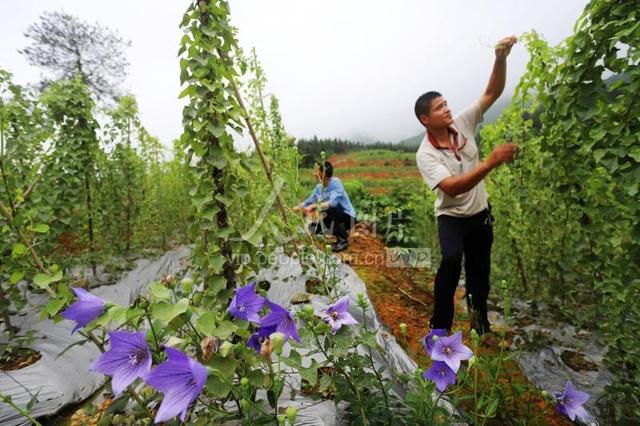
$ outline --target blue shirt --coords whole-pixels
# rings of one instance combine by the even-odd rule
[[[326,188],[323,187],[322,183],[317,184],[312,193],[303,203],[303,208],[313,203],[320,202],[329,202],[331,207],[337,207],[353,218],[356,218],[356,211],[352,205],[348,195],[345,190],[343,185],[339,178],[335,177],[331,177]]]

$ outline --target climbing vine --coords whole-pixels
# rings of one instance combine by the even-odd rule
[[[640,354],[634,337],[640,333],[640,309],[635,301],[640,293],[640,166],[640,101],[637,95],[640,88],[640,26],[637,22],[637,3],[596,1],[589,3],[575,27],[575,33],[559,46],[551,48],[536,32],[525,36],[531,57],[527,70],[519,85],[512,105],[497,123],[484,129],[483,140],[489,141],[487,149],[505,138],[521,144],[522,150],[515,164],[498,172],[491,180],[490,189],[497,211],[500,240],[495,259],[499,275],[519,276],[525,294],[543,296],[542,301],[559,306],[572,321],[582,326],[597,329],[609,350],[605,359],[607,365],[617,376],[604,398],[607,413],[618,421],[640,417],[640,395]],[[580,309],[581,315],[575,316],[575,309]]]

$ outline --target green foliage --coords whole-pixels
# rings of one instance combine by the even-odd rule
[[[246,156],[236,151],[231,131],[241,132],[243,124],[239,104],[232,94],[238,72],[231,57],[236,49],[235,37],[228,23],[228,5],[224,2],[203,2],[191,4],[185,14],[181,26],[187,32],[181,41],[180,80],[185,87],[180,96],[189,96],[189,104],[183,109],[183,121],[185,130],[180,140],[180,148],[186,151],[185,161],[192,165],[193,187],[190,193],[197,220],[193,223],[194,233],[198,235],[194,255],[196,264],[208,283],[217,276],[223,275],[228,289],[234,288],[238,279],[238,273],[245,277],[249,269],[243,270],[235,256],[253,253],[260,240],[259,230],[253,230],[250,235],[244,234],[249,226],[237,212],[243,211],[242,200],[250,191],[251,166]]]
[[[370,144],[339,139],[320,139],[316,137],[312,139],[301,139],[297,141],[297,147],[302,158],[301,163],[301,167],[312,167],[319,157],[321,152],[325,151],[328,155],[339,154],[343,154],[351,152],[375,150],[383,150],[415,153],[416,148],[413,146],[407,146],[398,144],[378,142]]]
[[[46,266],[40,256],[34,251],[34,246],[49,246],[46,242],[50,232],[49,222],[54,215],[49,205],[50,199],[33,193],[39,182],[43,162],[47,162],[47,157],[40,154],[51,131],[44,116],[44,112],[31,93],[11,81],[11,75],[0,68],[0,236],[0,313],[11,342],[18,331],[12,324],[10,317],[11,309],[21,310],[26,302],[24,288],[19,285],[22,280],[31,280],[36,273],[48,273]]]
[[[93,116],[94,105],[89,92],[80,79],[61,80],[52,84],[42,95],[42,101],[46,108],[54,130],[52,152],[52,160],[45,171],[53,194],[53,207],[56,220],[53,227],[57,231],[53,236],[59,236],[65,233],[73,236],[81,241],[83,245],[88,245],[89,259],[95,272],[96,260],[95,253],[96,249],[94,229],[95,223],[95,205],[94,201],[96,168],[99,146],[96,132],[98,125]]]
[[[403,247],[429,247],[435,254],[438,250],[436,221],[432,207],[433,203],[433,194],[422,185],[415,189],[406,184],[395,186],[389,193],[381,195],[372,195],[364,192],[362,184],[358,185],[352,181],[348,183],[355,189],[354,193],[349,192],[352,201],[358,210],[358,220],[374,224],[376,233],[385,240],[388,244]]]
[[[594,327],[599,330],[609,350],[605,361],[618,378],[606,394],[608,413],[618,421],[639,417],[640,391],[637,387],[640,353],[634,337],[640,333],[640,310],[634,302],[640,290],[640,236],[639,159],[640,139],[639,102],[640,74],[637,65],[640,54],[640,27],[636,24],[637,7],[631,2],[616,3],[595,0],[591,2],[576,25],[575,34],[558,47],[550,47],[534,32],[525,37],[531,56],[527,71],[519,85],[512,105],[498,122],[483,129],[483,140],[488,142],[488,149],[503,139],[521,143],[523,147],[515,164],[496,173],[488,184],[496,210],[496,235],[504,235],[497,241],[494,259],[498,277],[518,276],[522,284],[521,292],[560,307],[569,319],[583,326]],[[574,316],[575,308],[580,308],[581,316]],[[621,404],[623,400],[636,402]]]

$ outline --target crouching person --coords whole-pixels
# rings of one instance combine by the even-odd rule
[[[337,240],[332,247],[333,252],[339,252],[345,250],[348,246],[348,231],[353,227],[356,217],[356,213],[340,179],[333,176],[333,166],[328,160],[323,163],[317,163],[314,171],[314,175],[318,183],[310,196],[299,205],[292,209],[296,212],[301,211],[306,215],[310,215],[314,212],[318,212],[318,219],[309,225],[311,234],[327,233],[335,236]]]

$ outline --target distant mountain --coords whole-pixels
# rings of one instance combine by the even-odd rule
[[[403,140],[398,143],[398,144],[402,146],[413,147],[418,147],[422,141],[426,133],[422,132],[414,136]]]
[[[372,144],[382,142],[378,140],[377,140],[372,137],[371,136],[360,133],[354,133],[348,137],[348,140],[355,141],[365,144]]]
[[[505,99],[500,99],[485,113],[483,123],[482,121],[481,126],[489,124],[495,122],[502,112],[505,109],[509,106],[511,102],[511,98],[503,98]],[[401,140],[398,144],[403,146],[410,147],[418,147],[424,138],[424,132],[420,132],[420,133],[414,136]]]

